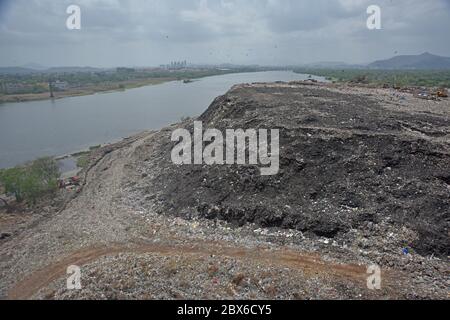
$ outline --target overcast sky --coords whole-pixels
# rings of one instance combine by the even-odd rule
[[[341,61],[349,63],[363,63],[391,57],[397,54],[418,54],[427,51],[439,55],[450,56],[450,0],[247,0],[18,0],[0,0],[0,66],[11,66],[37,63],[46,66],[65,66],[74,65],[106,67],[119,66],[153,66],[176,60],[187,60],[193,63],[222,63],[279,65],[308,63],[322,61]],[[367,7],[372,4],[378,4],[382,10],[382,30],[367,30]],[[71,3],[81,7],[81,30],[67,30],[66,25],[66,9]]]

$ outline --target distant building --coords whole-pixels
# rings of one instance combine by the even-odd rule
[[[7,93],[6,84],[7,83],[1,82],[0,83],[0,92],[3,93]]]
[[[172,61],[170,64],[166,65],[160,65],[161,68],[169,70],[177,70],[186,69],[188,65],[187,61],[185,60],[183,61]]]
[[[10,94],[24,93],[27,89],[27,87],[20,83],[7,83],[5,84],[3,89],[5,93]]]
[[[68,83],[66,81],[62,81],[59,80],[55,81],[52,85],[54,89],[61,91],[67,90],[68,86]]]

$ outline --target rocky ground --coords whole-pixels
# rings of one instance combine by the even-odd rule
[[[330,84],[276,83],[237,86],[215,101],[200,119],[206,128],[255,128],[280,129],[281,169],[279,175],[262,177],[256,166],[176,166],[171,162],[170,154],[175,143],[169,141],[173,130],[181,127],[192,130],[192,120],[156,132],[146,132],[95,152],[89,168],[85,171],[82,192],[69,196],[62,209],[46,215],[0,242],[0,297],[22,299],[375,299],[449,299],[449,281],[450,141],[450,102],[423,100],[388,89],[373,89]],[[66,289],[66,268],[71,265],[80,265],[82,290],[72,291]],[[382,270],[382,290],[368,290],[367,285],[367,266],[378,264]]]

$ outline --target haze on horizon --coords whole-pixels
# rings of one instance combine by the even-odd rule
[[[155,66],[177,60],[186,60],[193,63],[217,64],[221,63],[275,65],[294,65],[324,61],[340,61],[348,63],[366,63],[402,54],[419,54],[427,51],[437,55],[450,56],[450,42],[447,37],[450,26],[450,0],[399,0],[333,0],[176,0],[65,0],[60,1],[44,0],[0,0],[0,66],[19,66],[33,63],[48,66],[88,66],[103,67],[126,66]],[[82,15],[82,30],[67,30],[66,25],[66,8],[72,4],[80,5]],[[366,8],[374,3],[382,8],[382,30],[368,30],[366,26],[367,15]]]

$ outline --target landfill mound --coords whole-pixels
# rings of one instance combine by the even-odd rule
[[[280,172],[273,176],[262,176],[258,165],[175,165],[170,161],[172,149],[177,143],[170,141],[172,130],[159,132],[159,147],[148,148],[144,145],[136,150],[135,161],[128,166],[141,175],[140,180],[131,182],[129,187],[142,206],[151,205],[158,213],[174,215],[189,219],[193,217],[225,220],[239,226],[252,222],[258,226],[298,230],[310,237],[320,237],[345,240],[356,230],[375,230],[381,240],[393,237],[378,227],[389,225],[389,230],[408,235],[398,244],[412,249],[422,255],[448,256],[450,247],[448,233],[450,205],[450,109],[447,100],[441,103],[420,100],[410,95],[400,97],[389,90],[340,88],[329,85],[308,85],[301,83],[236,85],[226,94],[216,99],[198,120],[203,122],[204,129],[215,128],[225,133],[225,129],[280,129]],[[185,121],[181,126],[193,132],[193,121]]]

